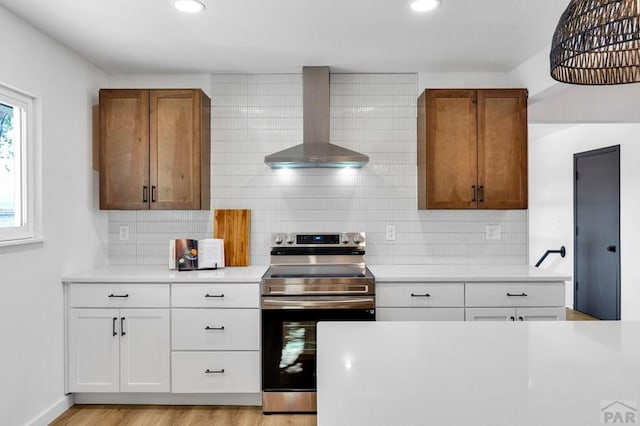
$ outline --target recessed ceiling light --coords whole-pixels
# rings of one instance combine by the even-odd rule
[[[173,3],[174,7],[180,11],[187,13],[198,13],[204,11],[205,5],[199,1],[195,0],[175,0]]]
[[[440,0],[414,0],[410,5],[411,9],[416,12],[425,12],[433,10],[440,5]]]

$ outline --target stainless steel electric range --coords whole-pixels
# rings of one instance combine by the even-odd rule
[[[375,278],[366,266],[365,255],[366,238],[364,233],[306,233],[290,234],[278,233],[271,236],[271,265],[262,278],[261,290],[262,322],[262,363],[263,413],[292,412],[316,412],[316,325],[318,321],[375,321]]]

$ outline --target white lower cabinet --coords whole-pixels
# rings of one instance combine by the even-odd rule
[[[464,321],[465,317],[464,308],[464,283],[378,283],[376,289],[376,321]]]
[[[566,319],[566,311],[564,307],[528,307],[524,308],[466,308],[466,320],[469,321],[557,321]]]
[[[464,308],[376,308],[376,320],[379,321],[465,321],[465,312]]]
[[[169,392],[170,366],[169,309],[95,309],[73,308],[68,310],[68,391],[73,392]]]
[[[258,283],[199,283],[195,284],[172,284],[172,393],[241,393],[248,394],[261,392],[260,355],[260,296]]]
[[[469,283],[465,285],[465,316],[467,321],[557,321],[566,319],[565,300],[565,282],[497,282],[495,283]]]
[[[261,391],[260,368],[260,360],[259,351],[207,351],[187,352],[173,351],[172,356],[172,369],[173,375],[172,392],[177,393],[256,393]]]

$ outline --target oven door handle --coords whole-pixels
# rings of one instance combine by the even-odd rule
[[[262,297],[262,310],[278,310],[301,309],[375,309],[375,297],[353,297],[339,298],[333,297],[329,298],[315,297]]]

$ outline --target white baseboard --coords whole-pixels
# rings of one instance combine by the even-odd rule
[[[132,404],[173,405],[229,405],[258,406],[262,406],[262,394],[185,394],[157,393],[79,393],[75,395],[75,404]]]
[[[73,394],[69,394],[64,397],[59,401],[51,406],[47,409],[41,414],[37,417],[31,421],[26,424],[33,426],[47,426],[54,420],[63,413],[69,408],[74,405],[74,401],[75,399]]]

